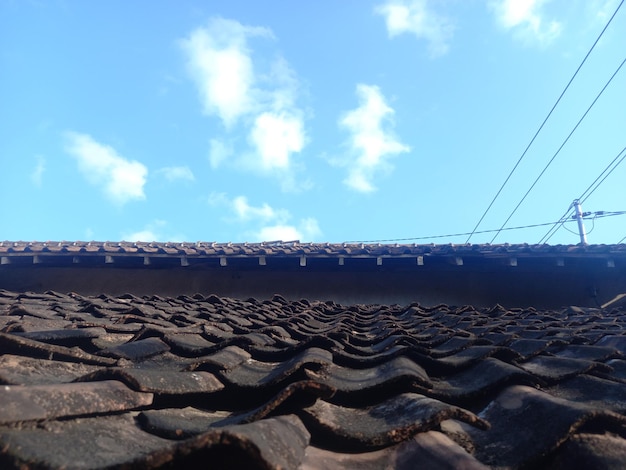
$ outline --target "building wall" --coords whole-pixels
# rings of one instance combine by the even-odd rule
[[[370,270],[314,269],[302,268],[278,270],[261,267],[255,269],[174,267],[165,269],[105,267],[38,267],[32,266],[10,266],[0,268],[0,288],[16,291],[43,292],[49,290],[65,293],[74,292],[84,295],[112,294],[161,295],[175,296],[199,293],[206,295],[213,294],[245,299],[251,297],[266,299],[278,293],[289,299],[331,300],[346,304],[359,303],[408,304],[414,302],[429,306],[436,304],[490,306],[498,303],[507,307],[528,307],[555,308],[570,305],[595,307],[626,291],[626,273],[624,269],[608,269],[577,266],[543,270],[506,267],[483,269],[454,266],[431,269],[416,269],[398,270],[381,268]]]

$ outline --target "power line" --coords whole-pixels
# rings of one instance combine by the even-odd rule
[[[552,236],[559,230],[568,219],[567,215],[573,207],[572,203],[558,221],[554,223],[553,227],[539,240],[538,244],[547,243]]]
[[[626,147],[624,147],[618,154],[601,173],[587,189],[583,193],[578,199],[581,201],[581,204],[590,197],[593,193],[619,165],[623,162],[626,157]],[[608,172],[597,184],[593,189],[591,189],[594,184],[598,181],[607,170]],[[615,162],[620,156],[621,154],[621,159],[609,170],[609,169]]]
[[[626,236],[620,240],[617,244],[620,244],[626,240]]]
[[[622,0],[591,47],[554,104],[542,123],[537,130],[529,143],[521,155],[511,171],[482,215],[466,241],[467,244],[471,238],[475,233],[481,223],[499,196],[511,177],[534,142],[536,138],[548,120],[575,78],[582,67],[593,50],[614,18],[624,2],[624,0]]]
[[[595,218],[594,216],[592,219],[592,225],[591,229],[587,230],[586,233],[588,235],[594,231],[595,227],[596,216]],[[579,233],[576,233],[576,235],[579,235]]]
[[[460,233],[441,235],[415,237],[388,239],[366,240],[345,241],[346,244],[367,243],[379,243],[394,242],[420,240],[446,238],[470,235],[470,231],[465,233]],[[557,224],[561,221],[556,222],[550,222],[514,227],[486,230],[473,232],[477,234],[492,233],[498,231],[507,231],[533,228]],[[588,213],[582,218],[588,219],[590,215],[594,215],[593,219],[598,218],[621,215],[625,215],[626,211],[617,211],[611,212],[603,211],[599,211],[594,213]],[[574,221],[565,219],[563,222]]]
[[[521,205],[526,198],[549,167],[584,119],[611,82],[626,62],[626,57],[621,63],[613,74],[609,79],[582,116],[555,153],[538,176],[510,214],[501,227],[500,230],[504,229],[506,225]],[[492,243],[498,235],[499,230],[490,242]]]
[[[599,175],[577,199],[582,203],[587,200],[615,169],[623,162],[626,157],[626,147],[624,147]],[[548,232],[540,239],[538,243],[547,243],[552,236],[563,226],[564,221],[566,221],[568,213],[572,207],[571,204],[566,211]],[[610,171],[602,178],[602,177],[610,167]],[[622,156],[616,164],[613,164]]]
[[[608,217],[624,215],[626,214],[626,211],[597,211],[592,213],[587,211],[584,215],[583,219],[594,219]]]

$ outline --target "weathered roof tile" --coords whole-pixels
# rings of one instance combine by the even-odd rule
[[[151,404],[153,396],[149,393],[138,393],[129,389],[120,382],[107,380],[93,383],[75,383],[48,385],[16,386],[0,386],[0,401],[3,405],[0,409],[0,424],[25,421],[109,413],[133,409]]]
[[[175,395],[209,393],[213,393],[223,389],[223,385],[216,377],[209,373],[200,371],[184,372],[174,370],[143,368],[108,368],[99,370],[77,379],[77,381],[87,381],[118,380],[124,383],[134,390],[165,395]]]
[[[371,470],[386,470],[392,468],[399,470],[408,470],[416,468],[448,470],[485,470],[489,468],[477,460],[457,444],[440,432],[428,431],[416,435],[412,438],[394,446],[379,450],[361,453],[343,453],[330,451],[311,446],[307,447],[305,457],[301,466],[301,470],[324,470],[332,468],[338,470],[366,469]]]
[[[128,342],[124,344],[106,349],[100,352],[101,354],[107,356],[115,358],[121,358],[133,360],[139,360],[146,359],[159,354],[169,351],[170,349],[168,345],[158,338],[148,338],[140,340]]]
[[[469,429],[475,448],[475,455],[483,463],[500,467],[520,468],[521,466],[538,468],[546,464],[546,460],[555,449],[573,432],[584,424],[592,421],[619,426],[626,424],[626,417],[607,411],[593,410],[586,406],[551,396],[547,393],[524,386],[514,386],[504,390],[479,416],[492,424],[488,431]]]
[[[0,465],[4,468],[106,468],[125,465],[130,467],[133,462],[145,462],[147,455],[167,447],[171,442],[141,431],[136,425],[133,414],[126,413],[122,415],[105,416],[61,421],[49,421],[37,426],[10,428],[0,427]]]
[[[431,430],[444,420],[454,418],[476,426],[485,430],[489,425],[471,413],[462,409],[422,395],[411,393],[401,394],[375,405],[359,409],[342,407],[320,400],[310,407],[303,409],[303,419],[318,431],[315,435],[319,443],[335,449],[339,448],[360,451],[384,447],[409,439],[419,432]]]
[[[66,383],[74,381],[77,378],[97,370],[99,366],[89,365],[77,362],[68,362],[56,360],[38,359],[9,354],[3,354],[0,358],[0,383],[10,385],[40,385]]]
[[[572,463],[565,450],[581,456],[580,462],[620,462],[619,451],[624,441],[626,378],[625,342],[626,312],[620,309],[520,309],[406,305],[342,305],[331,301],[238,299],[201,295],[170,297],[125,295],[92,297],[50,292],[35,294],[0,291],[0,402],[13,405],[0,412],[0,465],[4,467],[138,467],[183,466],[206,462],[268,468],[314,468],[325,463],[334,468],[372,468],[424,466],[438,468],[530,467]],[[598,454],[606,445],[614,445],[604,461]],[[320,249],[302,245],[302,251]]]

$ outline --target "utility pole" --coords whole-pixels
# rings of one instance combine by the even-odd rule
[[[575,199],[572,204],[574,208],[575,212],[574,218],[576,218],[578,224],[578,228],[580,237],[580,242],[583,246],[588,244],[587,237],[583,221],[583,214],[580,202],[578,199]]]

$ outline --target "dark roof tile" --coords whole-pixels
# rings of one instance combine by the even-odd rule
[[[434,382],[432,393],[439,398],[456,403],[466,403],[470,400],[475,400],[490,395],[494,392],[512,384],[521,384],[535,386],[543,384],[541,379],[515,366],[492,357],[488,357],[467,369],[452,375],[444,379]]]
[[[369,407],[356,409],[337,406],[322,400],[317,401],[313,406],[303,409],[305,423],[316,429],[314,444],[336,449],[348,449],[352,451],[362,451],[384,447],[406,440],[418,433],[436,428],[441,421],[452,418],[486,429],[489,425],[473,414],[462,409],[422,395],[411,393],[404,393]]]
[[[626,443],[624,439],[612,435],[596,434],[577,434],[570,437],[562,446],[559,450],[552,464],[552,468],[559,469],[583,470],[592,469],[619,470],[626,468]]]
[[[610,367],[602,363],[581,359],[574,359],[551,356],[537,356],[532,359],[519,365],[520,367],[538,377],[551,383],[557,382],[578,375],[595,370],[606,372],[611,370]]]
[[[234,368],[249,360],[251,358],[251,354],[237,346],[227,346],[215,353],[205,357],[198,358],[199,360],[187,368],[191,370],[226,371]]]
[[[42,342],[70,347],[77,346],[88,346],[93,338],[97,338],[106,333],[103,328],[78,328],[76,329],[46,330],[42,331],[32,331],[21,333],[15,333],[15,335]]]
[[[554,343],[554,341],[548,341],[537,339],[515,339],[506,346],[518,354],[524,359],[529,359],[539,354],[544,351]]]
[[[436,360],[437,367],[446,371],[459,370],[470,366],[488,357],[495,357],[509,362],[522,358],[515,352],[508,348],[489,345],[473,346],[451,355]],[[441,374],[447,374],[442,371]]]
[[[613,334],[605,335],[601,338],[595,343],[596,346],[600,346],[613,348],[617,350],[621,353],[626,356],[626,335],[615,335]]]
[[[206,411],[191,407],[187,407],[182,409],[176,408],[172,408],[149,410],[141,412],[138,417],[138,422],[143,430],[150,433],[163,438],[177,440],[186,439],[207,432],[212,428],[214,423],[221,421],[232,416],[232,413],[227,411]]]
[[[355,399],[359,395],[363,396],[373,391],[387,388],[396,391],[404,389],[409,390],[413,387],[430,388],[432,383],[424,369],[410,359],[401,356],[390,360],[375,367],[363,369],[356,369],[346,368],[330,364],[319,372],[307,370],[307,376],[314,380],[318,381],[336,389],[338,394],[349,395],[350,399]]]
[[[216,392],[224,388],[223,384],[214,376],[207,372],[199,371],[187,372],[163,369],[112,368],[98,370],[76,380],[81,382],[90,381],[117,380],[122,382],[134,390],[164,395],[203,394]]]
[[[0,350],[9,354],[25,355],[29,357],[53,359],[65,361],[73,361],[87,364],[102,365],[106,366],[115,365],[116,361],[109,358],[101,357],[86,353],[79,348],[68,348],[63,346],[53,345],[9,334],[0,333]]]
[[[219,376],[229,383],[239,387],[256,388],[270,385],[274,386],[296,375],[299,370],[314,369],[318,369],[328,367],[332,362],[332,354],[327,351],[316,348],[310,348],[301,353],[290,360],[283,363],[266,363],[252,359],[249,359],[232,369],[224,372]]]
[[[564,347],[559,347],[558,351],[550,351],[554,354],[559,357],[582,359],[590,361],[605,362],[610,359],[619,358],[624,357],[616,348],[608,346],[597,346],[585,345],[571,344]]]
[[[307,447],[301,470],[324,470],[328,469],[345,470],[359,469],[376,470],[385,470],[391,468],[399,470],[407,470],[414,469],[418,465],[422,469],[455,470],[459,469],[470,470],[484,470],[488,468],[443,434],[435,431],[427,431],[416,435],[412,438],[397,445],[380,450],[361,453],[345,453],[333,452],[311,446]]]
[[[241,413],[218,411],[209,412],[193,408],[148,410],[140,413],[139,420],[143,429],[159,436],[174,439],[181,439],[207,432],[214,428],[249,423],[263,419],[280,408],[286,409],[290,408],[306,406],[318,398],[329,398],[333,395],[334,390],[312,381],[301,381],[290,384],[274,396],[270,400],[251,410]]]
[[[399,468],[416,464],[438,468],[479,467],[483,464],[514,468],[563,462],[565,449],[594,453],[609,440],[590,441],[585,433],[612,434],[621,446],[625,411],[626,363],[624,359],[626,312],[619,309],[520,309],[406,305],[343,305],[330,301],[236,299],[201,295],[171,297],[123,295],[93,297],[50,292],[35,294],[0,291],[0,383],[21,392],[9,417],[23,422],[0,425],[0,466],[59,467],[73,462],[82,467],[136,467],[183,466],[211,462],[275,468],[313,468],[315,456],[332,466],[384,468],[388,461]],[[126,394],[155,397],[149,404],[123,405]],[[317,246],[282,247],[290,253],[321,249]],[[489,422],[492,428],[479,430],[474,425]],[[184,246],[183,251],[214,249]],[[231,248],[247,251],[254,247],[238,245]],[[100,448],[101,437],[111,444]],[[53,446],[68,447],[52,453]]]
[[[626,412],[626,396],[624,392],[624,385],[621,383],[592,376],[586,375],[580,375],[567,380],[547,389],[551,395],[584,405],[594,409],[608,409],[623,414]]]
[[[59,421],[51,421],[35,426],[15,428],[0,427],[0,465],[4,468],[66,468],[70,465],[74,468],[107,468],[124,465],[130,466],[132,462],[146,462],[146,456],[170,446],[170,442],[142,431],[136,426],[134,415],[127,413],[122,415],[106,416]]]
[[[208,461],[213,468],[288,469],[296,469],[302,461],[311,436],[299,419],[291,414],[262,420],[249,424],[229,426],[212,430],[163,449],[148,456],[135,460],[136,464],[142,463],[146,466],[174,466],[180,468],[198,468],[205,467]]]
[[[623,416],[603,410],[594,410],[586,406],[551,396],[547,393],[524,386],[514,386],[505,389],[479,416],[490,423],[491,428],[486,431],[470,428],[466,431],[472,437],[476,457],[485,464],[500,467],[521,468],[538,468],[546,464],[546,459],[560,444],[585,423],[594,422],[599,426],[605,425],[623,426],[626,422]]]
[[[149,358],[156,355],[161,354],[170,350],[168,345],[158,338],[149,338],[130,342],[124,344],[106,349],[100,352],[102,355],[115,358],[120,358],[132,360],[140,360]]]
[[[164,342],[169,346],[174,353],[187,357],[195,357],[205,355],[218,349],[217,343],[206,340],[201,334],[175,333],[168,333],[163,336]]]
[[[152,404],[153,395],[149,393],[138,393],[131,390],[120,382],[111,380],[92,383],[76,383],[45,385],[19,386],[6,386],[0,387],[0,424],[25,421],[72,417],[73,416],[102,414],[134,409]]]
[[[626,360],[615,359],[615,360],[606,361],[606,365],[611,368],[610,372],[605,374],[597,372],[594,374],[600,376],[604,375],[611,380],[615,380],[626,384]]]
[[[57,360],[39,359],[8,354],[3,354],[0,358],[0,384],[15,385],[41,385],[65,383],[74,381],[77,378],[97,370],[99,366],[89,365],[76,362],[65,362]]]

